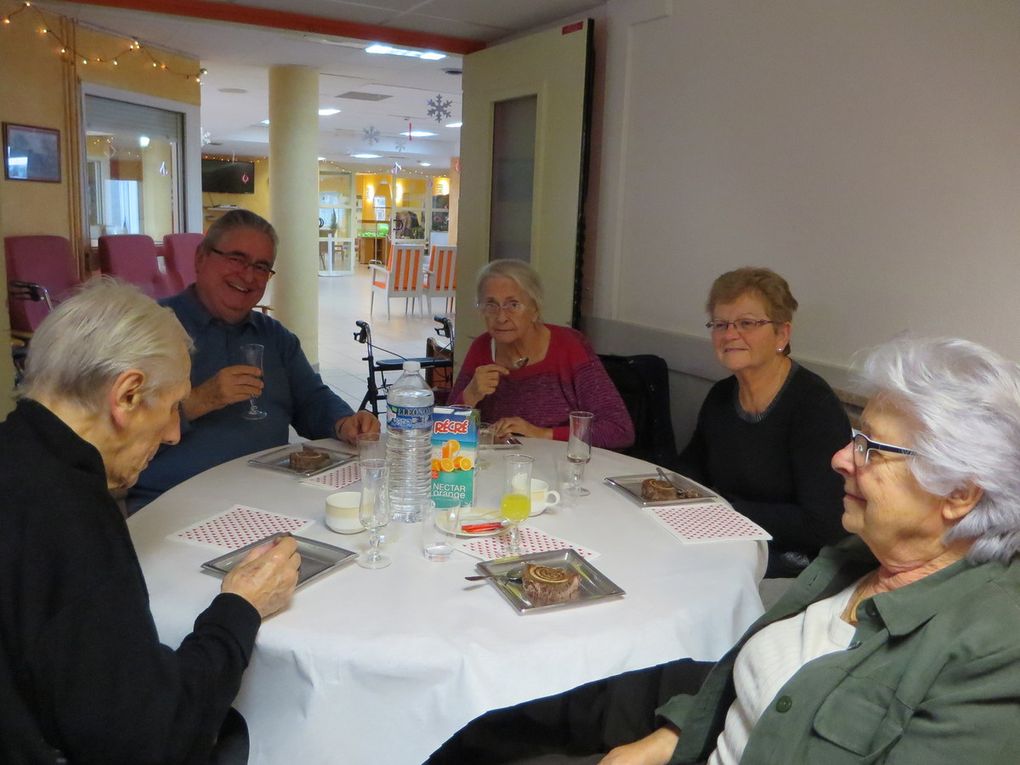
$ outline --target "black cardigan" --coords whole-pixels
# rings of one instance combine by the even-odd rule
[[[0,428],[0,761],[7,763],[91,763],[205,763],[252,652],[260,620],[256,609],[237,595],[218,594],[176,651],[160,643],[150,611],[146,586],[125,522],[107,488],[103,462],[99,452],[41,404],[23,399]]]
[[[834,543],[846,535],[841,523],[844,480],[829,466],[834,453],[850,440],[850,421],[833,391],[821,377],[797,365],[764,418],[752,423],[738,415],[738,384],[734,376],[714,384],[700,410],[694,435],[680,456],[680,471],[714,488],[740,512],[772,534],[771,554],[794,550],[813,558],[822,546]]]

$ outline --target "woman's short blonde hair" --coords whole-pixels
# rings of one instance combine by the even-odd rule
[[[120,374],[130,369],[138,369],[146,374],[144,393],[158,395],[188,379],[187,355],[193,347],[193,342],[171,309],[160,306],[134,286],[108,277],[98,277],[87,282],[77,294],[60,304],[37,328],[30,344],[21,394],[30,398],[49,396],[73,403],[88,411],[99,411],[110,386]]]
[[[539,275],[529,264],[523,261],[514,259],[500,259],[492,261],[480,270],[476,284],[476,301],[480,303],[482,299],[482,293],[485,281],[491,278],[498,277],[508,278],[516,283],[536,305],[539,315],[541,313],[544,296],[544,292]]]
[[[759,267],[744,267],[724,273],[716,279],[711,288],[706,306],[707,313],[711,314],[717,305],[733,302],[745,294],[750,293],[760,297],[765,304],[766,312],[771,320],[782,323],[791,322],[798,305],[797,301],[793,296],[788,283],[784,278],[770,269]]]

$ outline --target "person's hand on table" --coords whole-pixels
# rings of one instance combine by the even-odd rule
[[[663,727],[658,729],[644,738],[632,743],[614,748],[600,761],[599,765],[667,765],[673,754],[680,735],[669,727]]]
[[[225,576],[220,592],[236,594],[248,601],[264,619],[279,611],[289,603],[296,586],[301,558],[298,553],[296,540],[292,536],[286,535],[277,538],[253,550],[234,568]]]
[[[261,395],[264,387],[261,370],[257,367],[245,365],[235,365],[223,368],[212,377],[192,389],[183,406],[185,415],[188,420],[194,420],[212,411]]]
[[[553,439],[553,429],[536,426],[520,417],[508,417],[500,419],[493,423],[494,437],[498,440],[513,435],[519,435],[527,437]]]
[[[486,364],[476,368],[472,379],[463,392],[464,403],[473,407],[480,401],[495,391],[504,376],[508,375],[509,371],[506,367],[496,364]]]
[[[353,444],[357,443],[357,437],[363,434],[380,432],[380,424],[378,418],[365,410],[360,410],[354,414],[340,419],[335,423],[335,432],[338,439]]]

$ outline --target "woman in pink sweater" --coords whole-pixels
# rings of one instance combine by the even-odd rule
[[[567,441],[569,412],[577,410],[593,411],[592,445],[616,450],[633,444],[634,428],[623,401],[585,337],[571,328],[541,322],[542,286],[537,274],[526,262],[514,260],[494,260],[481,270],[477,284],[477,300],[488,329],[471,344],[452,391],[450,402],[480,408],[483,420],[495,424],[497,438],[512,434]]]

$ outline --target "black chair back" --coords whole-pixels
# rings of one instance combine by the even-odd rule
[[[621,396],[634,424],[635,432],[635,444],[622,452],[661,465],[670,465],[676,458],[676,446],[671,417],[668,372],[665,361],[659,356],[648,354],[629,356],[600,355],[600,359]]]

